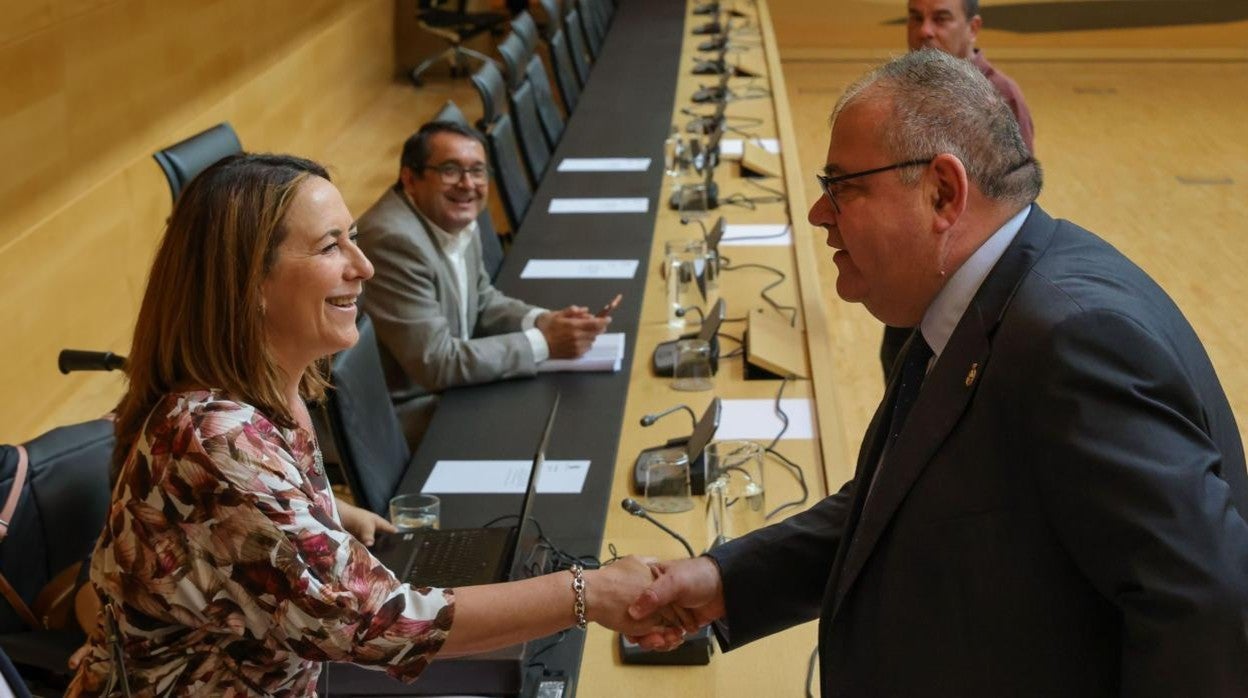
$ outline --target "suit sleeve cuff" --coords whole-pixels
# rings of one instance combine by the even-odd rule
[[[534,327],[529,327],[522,332],[528,341],[533,353],[534,363],[541,363],[549,358],[549,348],[544,336],[540,330]]]

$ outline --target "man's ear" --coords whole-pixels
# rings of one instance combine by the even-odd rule
[[[399,179],[402,186],[405,191],[410,191],[418,178],[415,172],[409,166],[401,166]]]
[[[977,39],[979,32],[982,27],[982,18],[978,13],[968,21],[968,26],[972,41]]]
[[[969,182],[965,168],[959,159],[951,154],[942,154],[935,157],[929,167],[930,176],[934,178],[931,193],[931,203],[936,219],[937,230],[942,233],[952,227],[958,220],[966,209],[969,193]]]

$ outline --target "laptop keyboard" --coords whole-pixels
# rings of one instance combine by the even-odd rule
[[[483,529],[467,529],[450,531],[440,531],[424,538],[417,552],[408,582],[420,586],[450,587],[471,585],[492,581],[486,577],[485,565],[480,550],[490,542],[489,532]]]

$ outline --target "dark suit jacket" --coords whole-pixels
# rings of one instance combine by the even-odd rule
[[[879,461],[895,384],[891,386],[862,444],[855,479],[810,510],[711,552],[723,573],[729,648],[818,616],[822,681],[825,696],[1248,696],[1248,480],[1241,441],[1231,410],[1201,343],[1174,304],[1150,278],[1104,241],[1067,221],[1055,221],[1037,207],[983,284],[927,377],[902,433],[883,463],[866,511],[862,491]]]
[[[410,443],[417,439],[433,409],[430,395],[451,387],[533,375],[536,371],[532,348],[521,330],[522,319],[533,307],[496,291],[483,267],[480,241],[474,235],[464,257],[469,278],[466,305],[470,339],[463,341],[458,311],[459,293],[448,259],[417,212],[397,189],[391,188],[358,220],[359,244],[375,268],[375,276],[365,284],[361,305],[374,322],[390,392]]]

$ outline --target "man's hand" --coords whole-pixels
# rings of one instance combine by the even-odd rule
[[[652,567],[658,576],[650,586],[643,590],[628,610],[629,617],[638,621],[652,620],[657,616],[666,620],[658,625],[675,625],[685,633],[691,633],[725,615],[722,582],[718,568],[713,561],[705,557],[654,563]],[[629,639],[649,650],[671,650],[680,644],[680,638],[669,632],[636,634]]]
[[[375,541],[375,536],[377,531],[396,533],[398,529],[384,518],[372,512],[350,504],[338,499],[337,504],[340,519],[344,529],[367,547],[371,547]]]
[[[542,333],[546,340],[551,358],[575,358],[585,353],[593,343],[596,337],[604,331],[611,321],[610,317],[597,317],[581,306],[570,306],[561,310],[542,313],[535,321],[535,325]]]
[[[620,559],[599,569],[586,572],[586,613],[589,620],[615,631],[629,635],[654,636],[664,638],[665,642],[678,644],[684,633],[677,628],[664,625],[665,619],[657,615],[636,619],[629,615],[628,608],[655,580],[655,559],[629,556]]]

